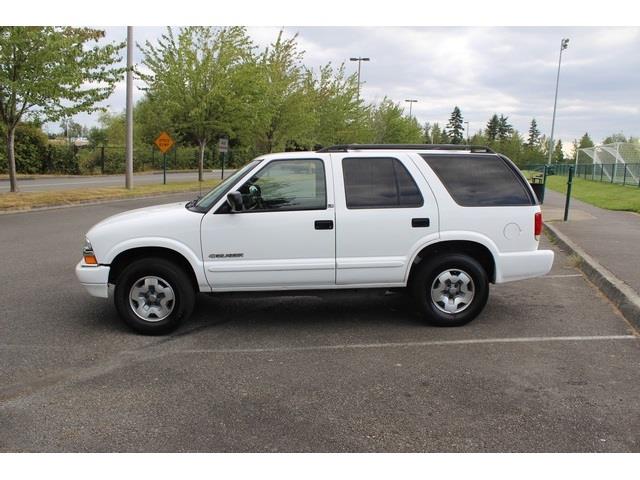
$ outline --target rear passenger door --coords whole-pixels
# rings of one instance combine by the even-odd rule
[[[438,208],[434,197],[426,181],[407,154],[389,154],[382,152],[352,152],[331,155],[335,175],[336,239],[336,281],[338,285],[348,285],[402,284],[413,254],[418,247],[430,239],[436,239],[438,235]]]

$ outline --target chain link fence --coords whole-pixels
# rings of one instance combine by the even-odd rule
[[[165,159],[167,170],[194,170],[198,168],[200,150],[196,147],[176,146],[164,155],[154,146],[134,148],[134,172],[163,170]],[[76,155],[80,172],[84,174],[117,174],[124,173],[125,169],[126,155],[124,147],[104,146],[100,147],[79,147]],[[222,165],[222,158],[215,148],[205,149],[203,164],[205,169],[219,169]],[[230,168],[247,160],[244,155],[230,151],[225,159],[225,166]]]
[[[37,148],[16,148],[16,165],[18,174],[56,174],[79,175],[124,174],[125,170],[126,155],[124,146],[88,146],[50,144]],[[198,147],[175,145],[166,155],[167,170],[197,170],[200,152]],[[139,172],[163,170],[165,156],[153,145],[134,147],[134,171]],[[225,156],[225,168],[236,168],[257,155],[253,152],[237,149],[231,149]],[[215,144],[205,150],[204,159],[204,170],[210,170],[222,168],[222,159]],[[6,174],[8,170],[8,163],[5,155],[0,154],[0,174]]]
[[[610,163],[608,164],[596,163],[590,164],[554,164],[547,166],[547,175],[556,175],[567,176],[569,172],[569,167],[574,167],[574,177],[588,180],[626,185],[631,185],[640,187],[640,163]],[[542,172],[545,166],[543,163],[538,165],[530,165],[524,168],[524,170],[534,172]]]

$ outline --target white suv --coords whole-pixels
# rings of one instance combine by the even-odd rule
[[[473,320],[486,305],[490,283],[500,283],[543,275],[551,269],[554,252],[538,249],[542,223],[540,204],[524,177],[509,159],[484,147],[452,145],[340,145],[313,152],[272,153],[255,159],[197,200],[138,209],[107,218],[88,231],[82,259],[75,269],[80,282],[92,295],[107,298],[112,291],[120,317],[135,330],[149,334],[168,333],[193,312],[196,293],[322,290],[374,288],[387,289],[407,287],[426,322],[442,326],[458,326]]]

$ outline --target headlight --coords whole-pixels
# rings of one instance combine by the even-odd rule
[[[83,247],[83,259],[85,264],[92,265],[97,265],[98,263],[94,253],[93,248],[89,240],[85,237],[85,243]]]

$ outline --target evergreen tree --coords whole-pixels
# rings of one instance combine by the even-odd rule
[[[440,139],[438,143],[441,144],[448,144],[452,143],[451,139],[446,129],[442,129],[441,133],[440,134]]]
[[[431,136],[431,125],[429,122],[425,122],[424,127],[424,143],[426,144],[430,144],[434,143]]]
[[[460,144],[464,142],[464,134],[463,117],[460,110],[458,106],[455,106],[452,112],[446,129],[448,137],[450,138],[451,143],[456,144]]]
[[[508,123],[508,117],[501,114],[499,118],[498,125],[498,139],[501,141],[505,141],[510,135],[513,131],[512,125]]]
[[[529,134],[528,138],[527,145],[532,148],[538,146],[540,137],[540,132],[537,127],[537,121],[533,118],[530,125]]]
[[[619,142],[626,143],[627,139],[623,133],[617,133],[610,135],[604,139],[602,143],[605,144],[615,143]]]
[[[561,140],[558,140],[555,146],[553,156],[553,161],[556,163],[564,163],[564,156],[562,144]]]
[[[595,145],[594,144],[590,137],[588,133],[585,133],[581,138],[579,144],[579,148],[587,148],[592,147]]]
[[[490,119],[487,125],[485,134],[489,142],[494,142],[497,138],[499,130],[499,119],[496,113]]]

